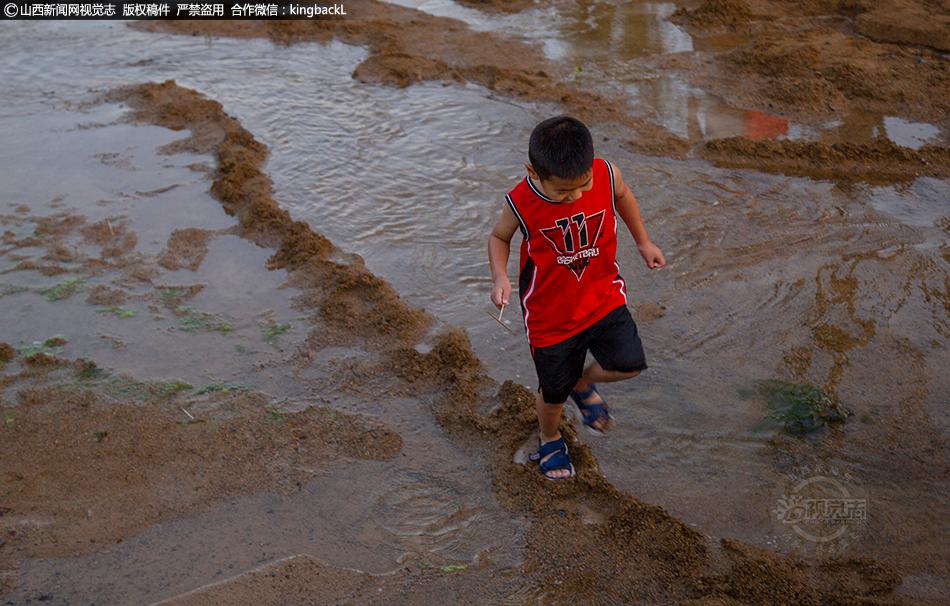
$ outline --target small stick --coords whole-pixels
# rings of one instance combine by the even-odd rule
[[[195,417],[185,409],[183,408],[180,409],[192,420],[195,420]]]
[[[109,229],[111,235],[115,235],[114,232],[111,222],[108,218],[107,220],[107,225]]]
[[[500,313],[498,317],[497,317],[490,313],[486,312],[491,318],[497,322],[504,328],[513,335],[518,336],[518,334],[507,325],[500,320]]]

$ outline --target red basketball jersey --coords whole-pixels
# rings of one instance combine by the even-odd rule
[[[617,220],[612,166],[605,160],[597,157],[593,163],[592,188],[572,203],[559,203],[544,195],[526,176],[505,198],[518,220],[523,237],[520,254],[519,291],[527,338],[532,347],[545,347],[562,341],[589,327],[618,306],[626,304],[626,286],[616,262]]]

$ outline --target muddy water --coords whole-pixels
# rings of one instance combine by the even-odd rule
[[[947,589],[946,550],[935,531],[948,513],[946,477],[910,477],[900,451],[892,468],[868,445],[899,408],[911,430],[945,439],[950,431],[946,408],[947,318],[939,294],[945,299],[948,183],[924,178],[905,188],[838,188],[831,184],[631,155],[613,146],[614,132],[597,127],[598,152],[616,161],[637,194],[652,237],[667,252],[668,268],[648,273],[629,238],[621,241],[620,261],[652,369],[632,383],[603,389],[619,419],[613,435],[593,445],[606,474],[620,487],[661,506],[713,536],[732,536],[785,551],[813,551],[776,522],[771,511],[802,462],[849,475],[852,492],[868,495],[870,518],[845,552],[904,562],[906,592],[934,596]],[[476,88],[424,84],[401,90],[359,84],[348,77],[366,52],[340,44],[276,47],[265,41],[234,41],[136,33],[119,24],[19,24],[2,29],[5,133],[29,151],[4,158],[4,192],[19,192],[16,203],[50,200],[58,193],[75,195],[68,203],[89,213],[105,168],[78,167],[56,183],[35,181],[27,157],[65,168],[69,153],[52,164],[58,116],[64,129],[91,119],[64,111],[64,103],[114,84],[171,78],[215,98],[271,149],[270,172],[280,204],[346,249],[363,255],[374,272],[391,282],[409,301],[470,332],[476,351],[497,379],[513,378],[531,386],[534,377],[523,338],[509,334],[488,317],[485,240],[503,194],[520,176],[525,142],[533,124],[556,109],[514,103]],[[448,540],[450,557],[471,560],[483,549],[495,549],[516,560],[517,540],[495,547],[490,540],[509,530],[494,516],[486,483],[461,472],[465,466],[424,413],[407,400],[386,421],[406,439],[413,463],[396,469],[379,462],[346,468],[357,484],[352,502],[376,504],[342,516],[318,499],[249,497],[204,518],[163,525],[119,550],[74,561],[30,564],[28,577],[37,589],[59,572],[62,587],[78,587],[123,561],[138,575],[143,561],[170,564],[173,550],[152,550],[153,545],[176,545],[176,536],[196,536],[189,525],[230,528],[277,513],[283,528],[295,528],[320,511],[351,529],[341,537],[308,530],[334,563],[383,570],[411,545],[438,551],[450,501],[479,514],[484,534]],[[675,133],[711,137],[745,133],[747,115],[634,61],[643,54],[690,51],[693,40],[662,18],[676,8],[669,3],[624,3],[624,10],[597,2],[551,16],[536,10],[501,18],[459,9],[450,3],[426,2],[421,8],[467,19],[473,26],[537,37],[551,58],[574,62],[595,87],[621,87],[633,112],[652,117]],[[846,436],[822,436],[813,446],[823,456],[793,456],[769,443],[773,433],[752,431],[764,414],[763,402],[736,395],[755,379],[791,376],[833,386],[858,413]],[[181,204],[201,195],[203,178],[181,168],[149,182],[168,159],[150,156],[142,142],[135,177],[111,186],[129,194],[180,185],[162,197]],[[243,538],[223,543],[240,567],[305,548],[296,535],[269,530],[259,554]],[[206,563],[187,575],[143,579],[144,585],[182,590],[231,575]],[[927,127],[878,117],[888,136],[925,140],[934,135]],[[260,267],[261,255],[227,250],[209,254],[210,272],[221,276],[236,257]],[[24,314],[11,323],[6,297],[2,340],[30,340]],[[155,357],[155,373],[180,375],[196,365],[177,361]],[[440,480],[409,482],[436,460],[451,461]],[[129,133],[118,133],[96,153],[126,154]],[[814,326],[836,326],[852,340],[819,340]],[[814,130],[788,125],[788,136],[832,136],[838,126]],[[385,536],[399,546],[380,556],[369,551]],[[374,410],[368,402],[342,401],[340,407],[359,412]],[[149,128],[146,139],[163,143],[173,135]],[[215,299],[222,307],[235,285],[224,283]],[[505,318],[517,333],[520,313],[511,308]],[[801,367],[786,363],[805,350],[809,363]],[[281,382],[279,359],[271,361],[271,381]],[[253,299],[280,280],[270,276]],[[144,247],[164,236],[139,237]],[[153,354],[169,351],[156,339]],[[227,364],[210,372],[226,378]]]

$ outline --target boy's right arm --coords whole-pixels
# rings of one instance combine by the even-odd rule
[[[502,207],[502,213],[493,229],[488,242],[488,254],[493,283],[491,298],[496,307],[508,306],[511,290],[511,283],[507,274],[507,266],[510,250],[510,242],[514,233],[519,227],[518,220],[507,203]]]

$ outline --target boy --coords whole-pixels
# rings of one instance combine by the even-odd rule
[[[615,259],[618,215],[626,225],[648,267],[655,270],[665,265],[663,254],[647,235],[635,198],[622,179],[619,170],[603,159],[594,157],[591,134],[582,122],[567,116],[558,116],[539,123],[530,136],[526,177],[510,192],[487,245],[493,282],[491,301],[499,308],[508,305],[512,286],[507,276],[510,241],[517,228],[523,235],[520,256],[519,293],[526,332],[539,380],[536,410],[539,422],[539,450],[530,459],[540,461],[540,472],[553,481],[572,477],[576,474],[558,427],[564,404],[569,396],[579,408],[585,424],[592,432],[603,435],[611,418],[595,384],[632,378],[648,367],[636,327],[627,307],[626,288]],[[584,369],[588,348],[595,360]]]

